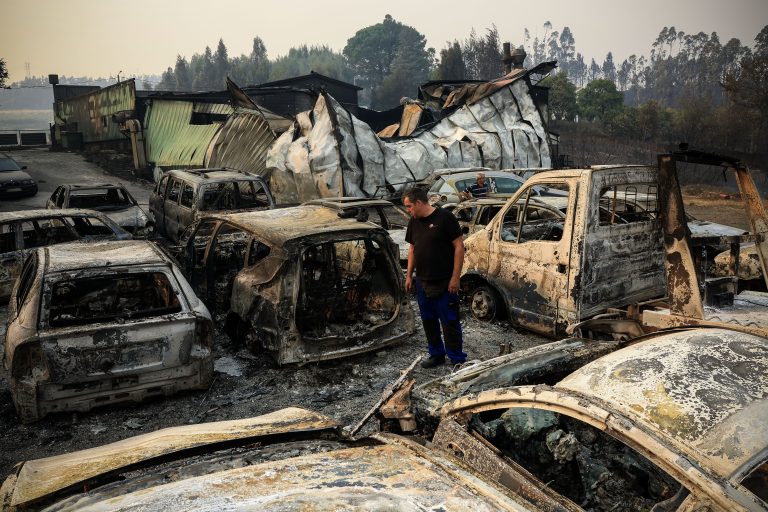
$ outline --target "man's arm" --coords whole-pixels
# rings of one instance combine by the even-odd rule
[[[409,247],[407,263],[407,267],[405,284],[406,292],[411,293],[413,286],[412,279],[412,275],[414,268],[414,248],[413,244],[410,244]]]
[[[463,236],[460,236],[451,241],[454,248],[454,263],[452,275],[449,283],[448,290],[451,293],[458,293],[460,285],[460,277],[463,265],[464,253]],[[409,269],[410,267],[410,257],[409,259]]]

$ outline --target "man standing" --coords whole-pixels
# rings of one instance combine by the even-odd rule
[[[462,232],[457,220],[450,212],[429,205],[425,189],[414,188],[404,194],[403,204],[411,216],[404,239],[410,244],[406,277],[406,290],[409,294],[415,287],[423,326],[428,343],[429,358],[422,362],[422,367],[429,368],[444,364],[446,354],[453,364],[463,363],[467,356],[462,350],[462,334],[459,313],[459,279],[463,263],[464,251]],[[413,278],[414,269],[418,275],[415,284]]]
[[[485,174],[479,171],[476,176],[476,182],[469,186],[464,190],[467,199],[474,198],[482,198],[487,197],[490,191],[488,186],[486,180]]]

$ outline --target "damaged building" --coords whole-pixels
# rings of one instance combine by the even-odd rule
[[[547,130],[546,90],[535,82],[556,67],[553,61],[528,70],[516,68],[503,77],[488,82],[466,81],[429,82],[420,88],[417,100],[410,100],[387,112],[376,112],[357,105],[359,87],[316,73],[241,89],[229,80],[227,91],[189,93],[136,90],[133,79],[75,96],[68,86],[55,86],[55,137],[64,148],[115,148],[132,154],[135,171],[153,170],[155,180],[166,170],[177,168],[227,167],[269,177],[278,204],[293,204],[319,197],[379,197],[397,195],[406,187],[425,180],[434,170],[447,167],[530,168],[552,168],[554,138]]]

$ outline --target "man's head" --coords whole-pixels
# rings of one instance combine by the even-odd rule
[[[479,185],[482,186],[484,185],[485,181],[485,174],[481,172],[478,172],[476,176],[476,180]]]
[[[414,187],[407,191],[403,196],[403,204],[410,215],[415,218],[420,218],[428,216],[434,209],[428,202],[426,190],[422,188],[418,188]]]

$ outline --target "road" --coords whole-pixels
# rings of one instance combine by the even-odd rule
[[[17,151],[5,151],[22,166],[27,166],[26,171],[38,182],[39,190],[37,196],[14,199],[0,200],[0,212],[40,208],[44,208],[48,199],[59,185],[68,183],[75,184],[87,184],[120,183],[124,185],[145,211],[148,211],[148,200],[152,189],[150,184],[141,180],[124,179],[110,174],[91,162],[87,162],[81,154],[65,152],[52,152],[46,149],[30,149]]]

